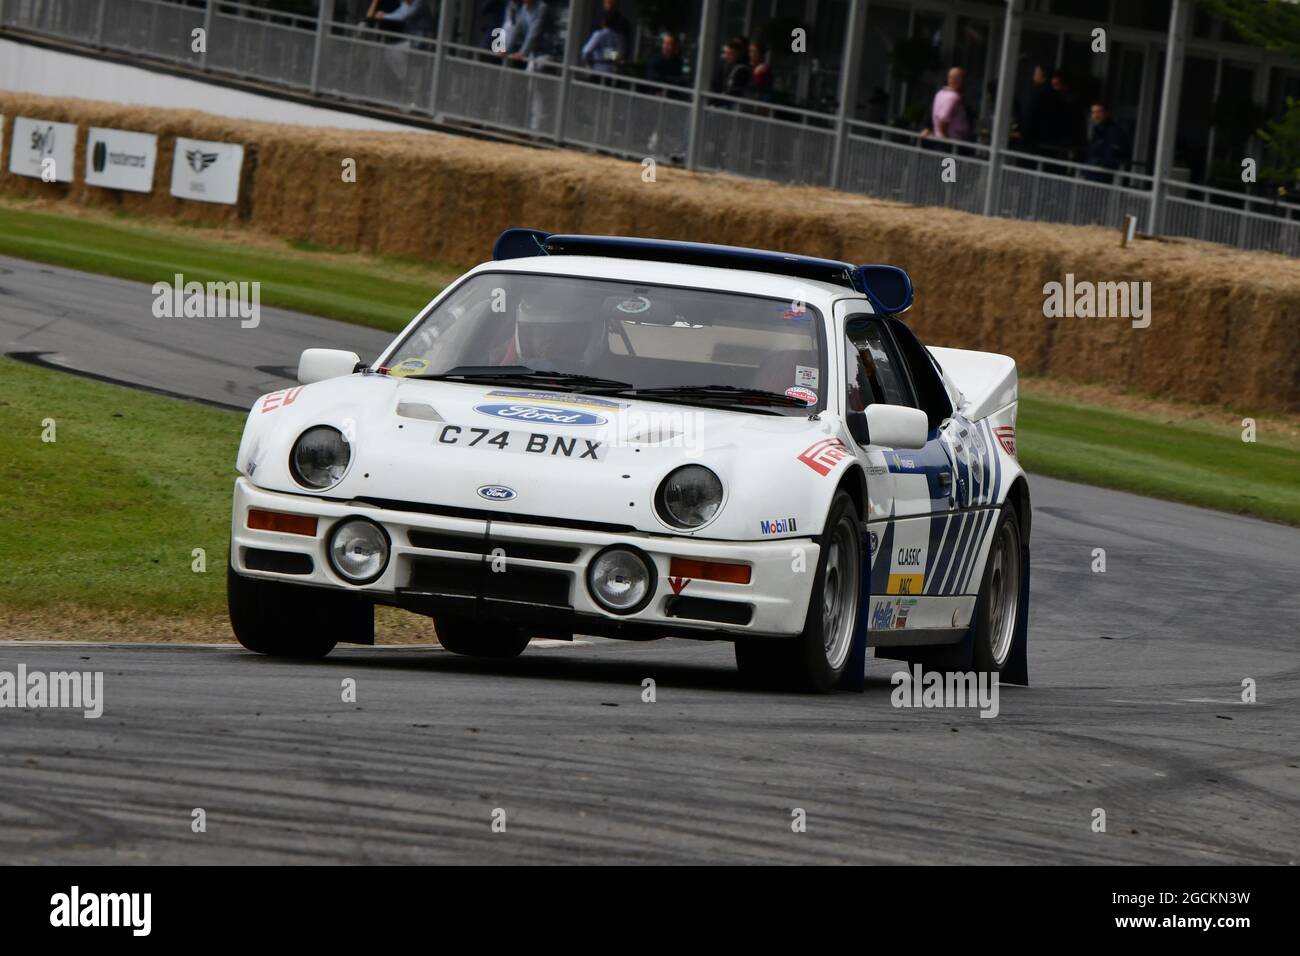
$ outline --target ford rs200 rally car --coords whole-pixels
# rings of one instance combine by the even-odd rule
[[[742,673],[820,691],[861,680],[866,646],[882,656],[1025,678],[1030,511],[1026,480],[1016,458],[1017,376],[1008,356],[923,346],[898,316],[912,304],[912,283],[902,270],[713,245],[512,230],[497,239],[493,261],[472,269],[435,298],[369,367],[351,352],[308,348],[300,359],[297,387],[262,396],[250,411],[237,459],[228,595],[233,632],[252,651],[295,657],[324,656],[339,642],[373,643],[373,606],[392,605],[431,616],[444,648],[462,654],[510,658],[533,637],[570,638],[576,633],[640,640],[667,636],[731,640]]]

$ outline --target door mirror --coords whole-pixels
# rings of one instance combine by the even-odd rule
[[[297,378],[300,384],[306,385],[333,378],[352,374],[361,361],[355,352],[331,349],[311,348],[303,351],[298,367]]]
[[[859,439],[852,423],[852,415],[849,416],[849,429],[859,443],[899,449],[919,449],[925,446],[929,433],[928,416],[921,410],[905,406],[884,404],[871,404],[862,415],[867,434],[866,441]]]

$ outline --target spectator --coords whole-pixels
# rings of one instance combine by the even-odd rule
[[[430,5],[430,0],[401,0],[391,12],[376,12],[371,18],[384,24],[396,24],[410,40],[433,37],[435,30],[435,17]]]
[[[949,69],[947,85],[939,90],[935,95],[932,106],[932,126],[930,130],[923,132],[922,136],[929,134],[942,139],[968,141],[971,137],[971,125],[968,111],[962,95],[965,76],[965,70],[957,65]]]
[[[618,65],[624,58],[626,50],[623,36],[612,27],[612,16],[607,13],[602,16],[600,26],[588,39],[581,50],[581,60],[593,70],[601,73],[614,74],[618,73]]]
[[[756,40],[749,44],[748,53],[750,72],[750,78],[746,92],[750,97],[761,100],[768,101],[772,98],[772,77],[770,68],[766,61],[766,50],[760,42]]]
[[[507,63],[524,65],[528,73],[540,73],[552,57],[555,41],[548,5],[542,0],[511,0],[506,12],[505,31],[506,47],[502,56]],[[530,130],[536,132],[548,124],[553,90],[533,80],[529,82],[527,97]]]
[[[503,27],[507,6],[507,0],[481,0],[478,10],[479,21],[486,24],[480,37],[480,47],[488,50],[492,49],[494,37],[494,31]]]
[[[372,0],[364,16],[364,22],[386,32],[396,33],[402,31],[401,23],[397,21],[390,21],[386,19],[387,15],[396,11],[401,4],[401,0]]]
[[[1056,116],[1054,143],[1067,159],[1078,161],[1087,137],[1087,121],[1082,107],[1078,102],[1068,77],[1063,71],[1055,70],[1051,78],[1051,85],[1057,96],[1059,105]]]
[[[1059,92],[1049,83],[1046,68],[1040,64],[1035,66],[1024,124],[1021,130],[1021,146],[1026,152],[1040,153],[1045,145],[1051,145],[1056,142],[1061,125],[1060,116],[1063,110]]]
[[[714,92],[736,97],[746,96],[751,77],[751,70],[746,60],[748,48],[748,42],[743,37],[733,37],[724,48],[722,58],[715,71],[712,87]]]
[[[1106,105],[1100,102],[1094,102],[1091,107],[1092,128],[1087,147],[1087,161],[1089,165],[1112,171],[1120,170],[1131,159],[1131,143],[1127,132],[1114,121]],[[1108,173],[1089,173],[1086,178],[1098,182],[1110,182],[1114,177]]]
[[[590,32],[593,34],[604,27],[605,18],[608,18],[608,28],[613,30],[622,37],[624,55],[629,55],[632,49],[633,32],[627,17],[618,10],[618,0],[603,0],[600,11],[593,19]]]
[[[662,36],[660,50],[650,60],[647,67],[647,79],[659,83],[673,85],[685,85],[688,79],[683,58],[680,51],[680,46],[676,35],[666,31]]]
[[[504,25],[506,42],[503,57],[511,61],[524,62],[531,68],[549,60],[553,52],[554,36],[548,6],[543,0],[511,0],[507,7]]]

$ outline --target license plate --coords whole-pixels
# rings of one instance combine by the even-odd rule
[[[567,459],[601,461],[605,456],[605,442],[556,434],[506,430],[446,424],[439,431],[433,444],[473,448],[485,451],[499,451]]]

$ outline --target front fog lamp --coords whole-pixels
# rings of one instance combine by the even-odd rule
[[[654,590],[654,570],[647,558],[632,549],[613,547],[601,552],[592,560],[587,571],[588,588],[595,601],[604,609],[617,614],[633,613],[645,606]]]
[[[656,496],[656,507],[661,518],[667,523],[677,528],[692,529],[707,523],[717,512],[721,504],[723,495],[722,485],[716,474],[708,468],[698,465],[687,465],[674,470],[662,482]]]
[[[342,577],[351,583],[362,584],[375,580],[382,574],[388,562],[390,548],[387,534],[377,525],[364,519],[349,519],[340,523],[331,534],[329,545],[329,555],[332,567]]]
[[[328,426],[316,426],[305,431],[296,441],[291,452],[290,462],[292,475],[299,484],[312,489],[321,490],[336,484],[344,475],[350,462],[351,450],[347,441],[338,429]]]

